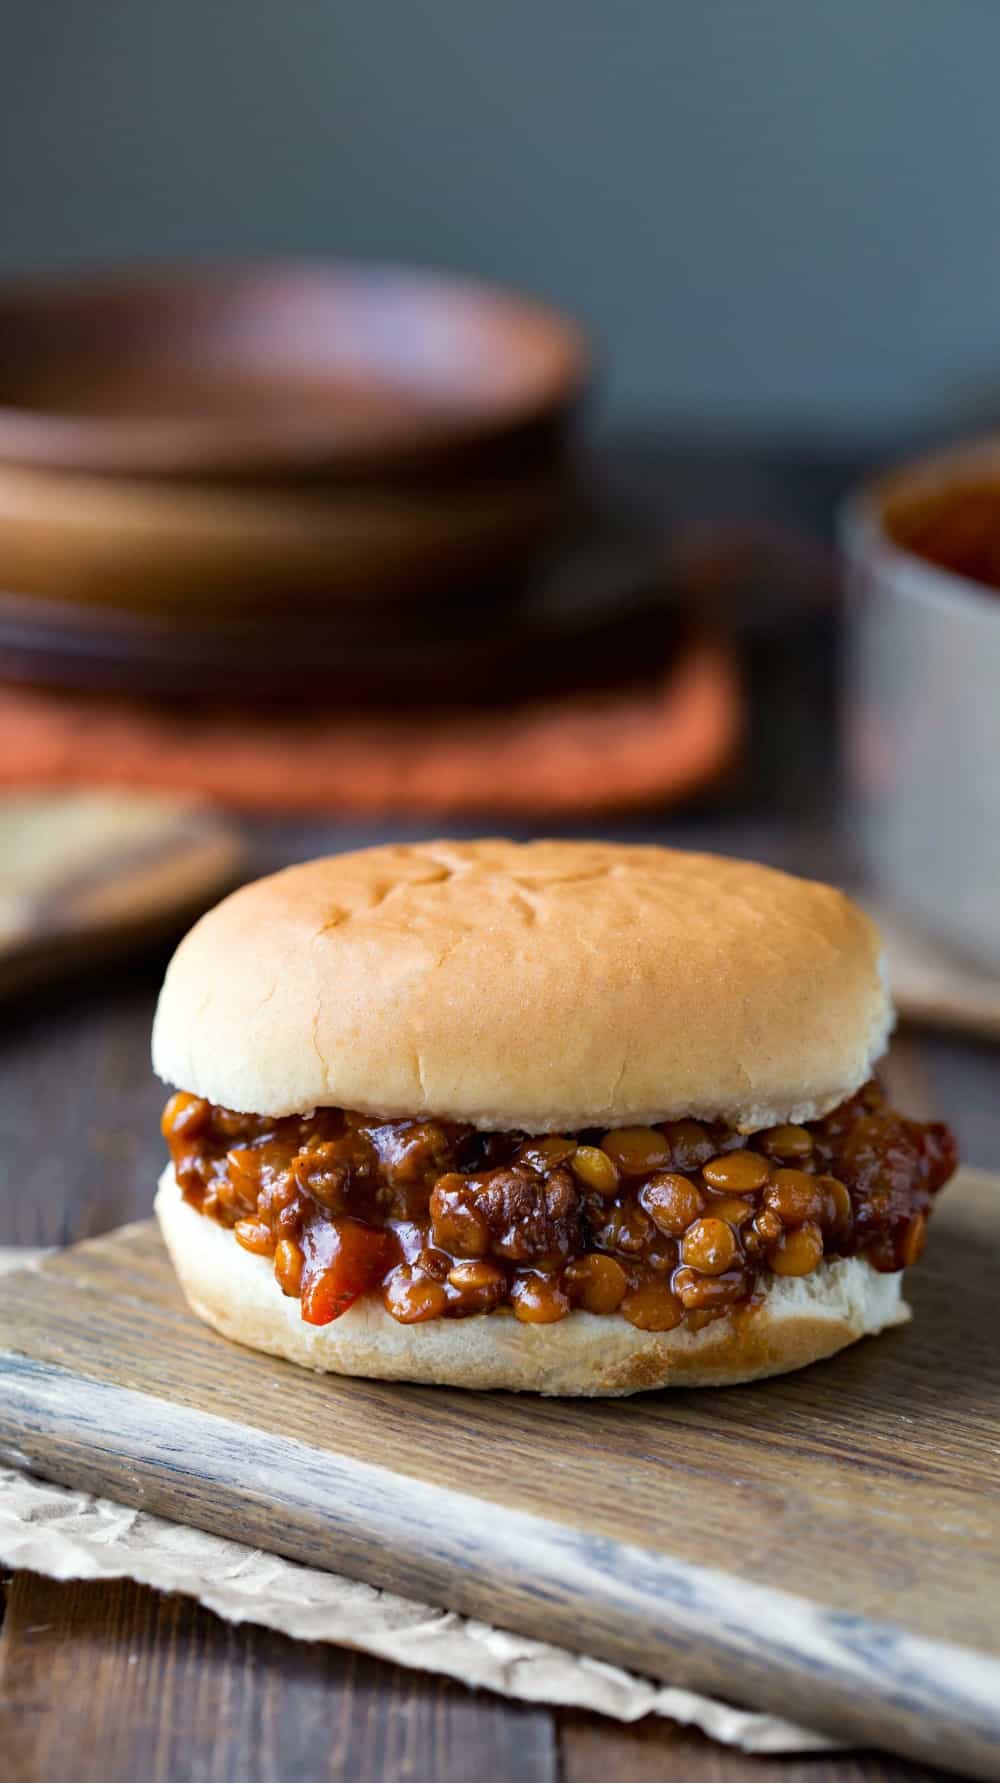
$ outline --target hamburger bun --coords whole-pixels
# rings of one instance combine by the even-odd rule
[[[741,1131],[816,1118],[866,1082],[888,1039],[891,1017],[876,928],[837,890],[754,864],[666,849],[593,843],[484,841],[380,847],[298,865],[242,888],[203,917],[178,948],[166,977],[154,1024],[153,1066],[164,1080],[233,1110],[282,1115],[329,1104],[392,1118],[427,1115],[494,1129],[538,1133],[645,1124],[682,1117],[722,1120]]]
[[[154,1024],[154,1067],[170,1084],[233,1111],[277,1117],[336,1106],[393,1120],[414,1117],[458,1122],[487,1131],[566,1134],[694,1117],[744,1132],[818,1118],[859,1090],[885,1046],[892,1022],[876,930],[866,916],[837,891],[760,866],[706,855],[597,843],[484,841],[384,846],[300,865],[242,888],[205,916],[180,945],[168,970]],[[554,1324],[522,1323],[508,1306],[470,1317],[401,1324],[369,1293],[326,1326],[304,1323],[298,1299],[282,1294],[268,1258],[247,1253],[226,1229],[184,1202],[171,1168],[162,1177],[155,1210],[183,1289],[194,1311],[228,1338],[314,1369],[465,1387],[592,1395],[748,1381],[800,1367],[908,1317],[899,1274],[880,1274],[861,1257],[826,1259],[805,1276],[760,1275],[753,1298],[696,1329],[641,1330],[620,1314],[573,1310]]]

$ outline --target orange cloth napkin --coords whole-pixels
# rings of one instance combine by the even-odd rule
[[[10,686],[0,688],[0,786],[108,784],[200,793],[225,804],[257,812],[565,815],[668,802],[692,791],[719,773],[733,756],[741,728],[742,702],[735,665],[727,646],[703,637],[681,650],[661,679],[635,687],[481,711],[384,714],[251,714],[134,702],[90,694],[67,694]]]

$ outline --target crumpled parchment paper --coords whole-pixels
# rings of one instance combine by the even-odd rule
[[[637,1676],[611,1665],[312,1568],[77,1491],[47,1483],[13,1466],[0,1465],[0,1565],[31,1570],[59,1580],[129,1578],[160,1590],[188,1594],[228,1621],[258,1623],[299,1639],[329,1641],[521,1700],[584,1709],[628,1723],[654,1713],[696,1727],[715,1739],[757,1755],[830,1749],[832,1741],[774,1716],[754,1713]],[[0,1251],[0,1270],[29,1263],[44,1253]]]

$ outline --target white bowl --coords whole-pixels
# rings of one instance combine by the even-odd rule
[[[922,504],[996,482],[997,530],[1000,526],[1000,440],[991,439],[952,449],[892,473],[848,501],[841,518],[841,539],[847,575],[848,629],[844,702],[848,813],[870,877],[880,890],[930,932],[991,968],[1000,970],[1000,591],[945,569],[896,542],[907,535],[906,517]]]

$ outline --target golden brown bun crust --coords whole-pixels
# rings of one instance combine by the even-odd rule
[[[643,1332],[617,1315],[596,1316],[577,1310],[555,1325],[526,1325],[507,1312],[407,1326],[395,1322],[376,1298],[365,1298],[332,1324],[318,1328],[301,1321],[299,1301],[281,1294],[270,1263],[243,1250],[230,1233],[183,1202],[170,1168],[162,1176],[155,1206],[163,1236],[192,1311],[228,1338],[319,1371],[467,1388],[538,1392],[550,1395],[618,1396],[655,1388],[732,1385],[794,1370],[831,1355],[861,1337],[905,1321],[910,1315],[901,1297],[901,1275],[879,1275],[862,1259],[836,1260],[799,1279],[771,1277],[763,1304],[717,1321],[699,1331]]]
[[[836,890],[756,865],[664,849],[588,843],[488,841],[389,846],[315,861],[244,887],[207,914],[181,943],[167,973],[154,1029],[154,1067],[166,1081],[236,1110],[278,1115],[330,1104],[393,1118],[419,1114],[466,1121],[486,1130],[568,1131],[688,1116],[723,1120],[745,1131],[826,1112],[863,1083],[886,1043],[892,1017],[880,969],[878,933],[867,917]]]

